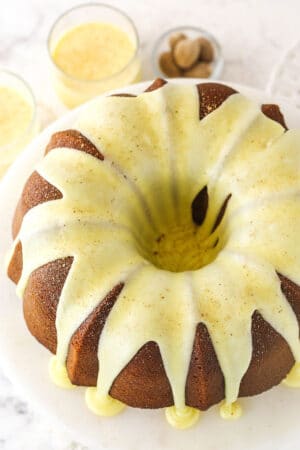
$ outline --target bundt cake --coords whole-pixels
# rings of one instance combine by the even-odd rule
[[[115,415],[126,405],[139,408],[166,408],[167,421],[180,429],[196,423],[200,411],[221,402],[221,417],[237,417],[242,412],[236,398],[258,394],[284,381],[290,385],[300,385],[300,350],[299,331],[300,309],[300,176],[300,131],[288,130],[278,105],[259,105],[227,86],[215,83],[189,84],[173,84],[157,79],[145,92],[137,96],[126,94],[98,98],[87,105],[73,129],[54,133],[46,149],[46,155],[26,183],[13,220],[14,245],[8,262],[8,275],[17,285],[17,293],[23,300],[24,314],[29,330],[38,341],[56,355],[51,359],[50,374],[56,383],[66,387],[87,386],[86,399],[89,407],[100,415]]]

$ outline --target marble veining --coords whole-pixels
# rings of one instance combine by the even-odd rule
[[[65,429],[55,430],[49,420],[39,411],[34,411],[27,402],[22,399],[8,379],[4,376],[2,370],[0,370],[0,450],[21,450],[25,449],[36,450],[96,450],[73,441],[71,436]]]

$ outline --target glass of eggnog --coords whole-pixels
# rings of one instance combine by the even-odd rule
[[[16,158],[21,151],[37,133],[39,128],[37,119],[36,104],[32,91],[25,81],[15,74],[4,69],[0,69],[0,161],[0,180],[6,171]]]
[[[139,81],[141,77],[141,67],[139,53],[139,40],[137,31],[134,24],[126,14],[115,8],[104,4],[93,3],[75,7],[64,13],[54,24],[50,31],[48,39],[48,48],[53,67],[53,76],[55,89],[60,99],[67,107],[72,108],[106,91],[121,87]]]

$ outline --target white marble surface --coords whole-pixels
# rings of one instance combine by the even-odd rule
[[[173,0],[112,0],[110,3],[123,9],[132,17],[136,24],[141,38],[143,55],[144,79],[152,78],[150,56],[154,40],[163,31],[173,26],[188,24],[200,26],[214,33],[223,46],[225,61],[225,69],[222,78],[260,88],[265,89],[272,71],[278,63],[284,53],[300,36],[299,26],[300,8],[300,0],[185,0],[181,2]],[[81,2],[70,0],[0,0],[0,65],[19,73],[31,84],[38,101],[40,114],[43,126],[63,113],[64,109],[55,96],[51,84],[46,46],[47,34],[52,23],[62,11]],[[16,393],[10,382],[5,378],[0,369],[0,450],[82,450],[87,448],[80,444],[72,441],[72,435],[64,430],[55,430],[41,411],[36,411]]]

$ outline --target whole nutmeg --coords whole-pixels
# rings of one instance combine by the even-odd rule
[[[209,40],[203,37],[198,38],[198,39],[201,49],[199,57],[200,60],[204,62],[212,62],[214,58],[214,50],[213,46]]]
[[[172,52],[178,42],[181,40],[186,39],[187,37],[184,33],[178,32],[170,35],[169,40],[169,45]]]
[[[165,75],[169,77],[180,77],[182,74],[181,70],[180,70],[174,62],[173,57],[171,52],[163,52],[159,57],[159,64],[160,68]]]
[[[195,78],[207,78],[211,75],[212,69],[211,65],[210,63],[202,62],[198,62],[197,64],[190,69],[184,72],[184,76],[186,77]]]
[[[175,45],[173,53],[174,61],[176,65],[183,69],[188,69],[198,60],[200,52],[200,46],[199,39],[191,40],[193,39],[182,39]]]

